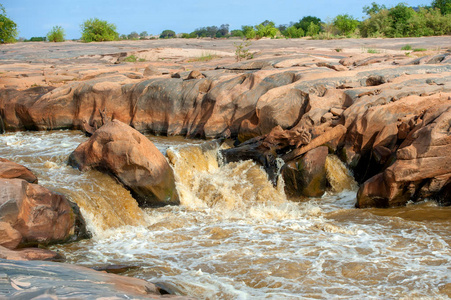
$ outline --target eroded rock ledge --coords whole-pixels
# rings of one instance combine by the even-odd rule
[[[204,66],[197,76],[190,76],[191,72],[155,72],[138,75],[120,71],[99,73],[56,87],[38,87],[26,90],[4,89],[0,91],[0,112],[2,129],[6,131],[26,130],[77,129],[92,131],[102,124],[100,112],[106,112],[114,119],[129,125],[142,133],[208,138],[231,137],[241,143],[248,141],[260,141],[275,128],[294,132],[305,131],[311,138],[310,143],[265,148],[266,153],[254,159],[269,166],[278,155],[288,164],[296,163],[311,151],[325,145],[330,153],[336,153],[353,170],[356,180],[363,185],[358,194],[357,207],[402,205],[411,200],[434,198],[445,204],[449,203],[450,186],[449,151],[451,92],[451,53],[447,52],[412,59],[403,55],[348,55],[340,53],[315,55],[298,53],[280,54],[267,52],[257,56],[254,60],[235,63],[220,60],[216,66]],[[251,142],[247,142],[247,150],[252,150]],[[232,161],[240,155],[228,155]]]

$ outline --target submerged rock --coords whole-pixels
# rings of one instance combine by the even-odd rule
[[[174,174],[166,159],[150,140],[136,130],[118,120],[114,120],[107,123],[94,132],[92,136],[87,142],[80,144],[74,152],[69,156],[69,164],[83,171],[90,169],[95,169],[112,174],[125,186],[130,190],[135,198],[141,205],[159,206],[171,204],[179,204],[179,198],[175,187]]]

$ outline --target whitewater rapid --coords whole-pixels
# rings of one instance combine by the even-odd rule
[[[283,182],[274,188],[260,167],[249,161],[223,165],[218,154],[219,145],[212,143],[200,147],[197,141],[149,137],[159,149],[166,154],[174,169],[182,205],[142,210],[138,207],[128,191],[107,176],[95,171],[83,173],[66,165],[68,156],[86,137],[77,131],[8,133],[0,136],[0,157],[5,157],[28,167],[38,176],[40,184],[65,195],[80,206],[94,235],[92,239],[70,244],[51,247],[65,254],[69,262],[87,266],[101,266],[119,264],[139,267],[128,271],[124,275],[139,277],[159,284],[169,290],[201,299],[393,299],[447,299],[451,294],[450,208],[440,207],[431,202],[394,209],[354,209],[356,185],[335,156],[328,157],[328,177],[334,188],[320,199],[287,199],[283,191]]]

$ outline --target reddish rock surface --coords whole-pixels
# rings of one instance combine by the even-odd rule
[[[396,161],[381,173],[367,180],[359,190],[357,207],[385,207],[402,205],[411,199],[437,198],[442,202],[449,202],[449,199],[440,198],[441,190],[451,182],[451,104],[451,100],[447,100],[448,104],[435,106],[426,111],[420,120],[417,120],[417,126],[413,128],[396,152]]]
[[[390,199],[386,205],[402,205],[408,200],[416,201],[425,197],[444,198],[450,185],[436,164],[424,163],[424,157],[418,157],[418,164],[435,170],[426,172],[424,178],[411,178],[411,160],[404,159],[408,147],[412,141],[413,132],[423,132],[425,113],[433,108],[447,107],[451,94],[451,53],[444,48],[451,47],[448,40],[438,37],[416,39],[372,39],[329,41],[292,40],[288,41],[257,41],[253,42],[254,59],[234,62],[232,40],[214,40],[214,46],[205,40],[192,41],[199,49],[194,50],[177,40],[168,42],[175,48],[139,49],[139,44],[121,45],[121,50],[113,43],[103,46],[117,49],[106,52],[99,48],[95,54],[81,55],[82,45],[70,43],[55,52],[41,51],[42,60],[37,60],[36,54],[28,53],[31,62],[26,68],[14,60],[14,52],[5,52],[4,57],[12,60],[10,65],[0,68],[5,74],[0,93],[0,122],[2,129],[8,131],[30,129],[44,130],[66,128],[92,131],[102,125],[102,111],[142,132],[166,135],[183,135],[189,137],[230,137],[243,142],[265,135],[278,125],[283,131],[301,127],[311,135],[312,142],[297,148],[250,155],[263,165],[276,167],[276,157],[282,156],[286,162],[297,160],[310,151],[323,145],[334,151],[353,169],[356,179],[360,183],[372,180],[361,189],[359,199],[360,207],[379,199]],[[440,45],[440,50],[407,56],[399,49],[408,42],[417,47],[429,48],[433,45]],[[209,47],[215,50],[216,59],[205,62],[188,57]],[[124,58],[131,54],[149,61],[134,64],[124,63]],[[384,49],[383,54],[370,54],[360,49],[369,43],[372,48]],[[388,195],[379,195],[374,185],[382,185]],[[33,79],[43,86],[28,89]],[[427,143],[434,145],[437,134],[433,134]],[[134,191],[140,198],[148,192]],[[141,43],[152,45],[161,41]],[[131,178],[123,178],[124,185]],[[438,115],[446,110],[437,110]],[[18,52],[27,51],[19,47]],[[52,47],[44,44],[39,47]]]
[[[10,260],[26,260],[26,261],[30,260],[53,261],[64,261],[64,257],[59,253],[44,249],[36,248],[28,248],[16,250],[11,250],[6,247],[0,247],[0,258]]]
[[[27,168],[19,164],[13,162],[6,159],[0,158],[0,178],[10,179],[14,178],[23,179],[31,183],[38,183],[38,180],[36,176]]]
[[[297,197],[301,196],[312,197],[321,197],[326,190],[327,184],[325,163],[328,153],[328,147],[324,146],[320,146],[309,151],[300,159],[286,164],[282,172],[286,186],[286,190],[289,195]]]
[[[36,184],[32,184],[22,179],[0,179],[0,221],[8,223],[22,236],[21,244],[25,245],[42,244],[47,244],[67,241],[70,239],[75,238],[78,230],[76,223],[78,218],[73,211],[72,207],[68,200],[62,195],[56,194],[43,187]]]
[[[81,170],[96,169],[107,172],[113,175],[128,188],[131,190],[133,196],[143,205],[154,205],[158,206],[170,204],[178,204],[179,200],[175,187],[174,175],[172,170],[165,158],[149,139],[131,127],[117,120],[108,122],[96,131],[88,141],[82,144],[70,155],[69,162],[72,166],[77,167]]]

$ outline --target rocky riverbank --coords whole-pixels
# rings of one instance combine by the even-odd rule
[[[327,145],[329,152],[337,154],[354,172],[356,180],[362,184],[356,206],[361,207],[375,206],[380,207],[402,205],[411,200],[434,198],[444,204],[448,204],[451,172],[448,125],[451,94],[451,53],[445,47],[424,53],[408,53],[386,49],[370,52],[356,49],[268,48],[255,49],[255,59],[235,62],[232,53],[225,51],[230,45],[225,44],[214,54],[215,59],[205,61],[199,56],[198,49],[180,48],[178,53],[173,49],[140,49],[136,51],[79,56],[58,61],[50,58],[26,67],[15,62],[2,67],[9,75],[6,80],[12,80],[13,74],[21,73],[0,91],[1,124],[3,131],[30,130],[78,129],[91,133],[102,125],[102,114],[129,125],[142,133],[207,138],[233,138],[239,143],[268,134],[275,128],[291,131],[301,130],[310,134],[312,145],[276,141],[274,145],[265,144],[263,148],[271,153],[273,160],[281,157],[293,167],[299,169],[299,159],[317,147]],[[45,85],[22,89],[33,76],[27,68],[34,69],[41,67]],[[124,58],[130,55],[151,61],[125,64]],[[70,73],[72,78],[66,81],[62,78]],[[254,159],[264,165],[261,158]],[[52,76],[61,80],[51,81]],[[211,42],[210,49],[217,47]],[[321,194],[321,190],[312,193]]]
[[[63,43],[53,50],[54,45],[30,43],[30,47],[37,47],[37,52],[49,51],[39,59],[25,51],[23,45],[8,45],[3,49],[6,59],[0,67],[0,127],[3,132],[28,130],[80,129],[92,137],[71,155],[70,163],[81,170],[97,169],[112,175],[129,189],[140,204],[154,206],[179,203],[173,173],[166,160],[141,133],[196,138],[217,138],[219,142],[230,140],[221,152],[226,163],[251,159],[263,166],[275,186],[280,172],[285,180],[286,193],[295,197],[319,197],[333,185],[326,171],[326,164],[337,157],[351,170],[360,186],[355,207],[391,207],[426,199],[434,199],[445,206],[451,201],[451,45],[421,53],[398,51],[388,47],[369,53],[366,49],[342,48],[339,41],[331,48],[308,47],[310,41],[298,40],[281,49],[267,45],[278,41],[258,41],[253,44],[254,59],[236,62],[230,41],[200,41],[179,48],[161,49],[132,43],[124,46],[127,51],[111,50],[106,42],[93,49],[91,44],[85,46],[87,54],[81,55],[83,44]],[[62,195],[56,194],[37,184],[37,178],[27,168],[2,159],[0,166],[1,209],[0,214],[1,245],[10,249],[76,240],[87,235],[77,208]],[[23,250],[12,252],[4,248],[2,256],[7,259],[62,259],[44,250]],[[138,62],[125,62],[132,55]],[[81,49],[66,51],[75,46]]]

